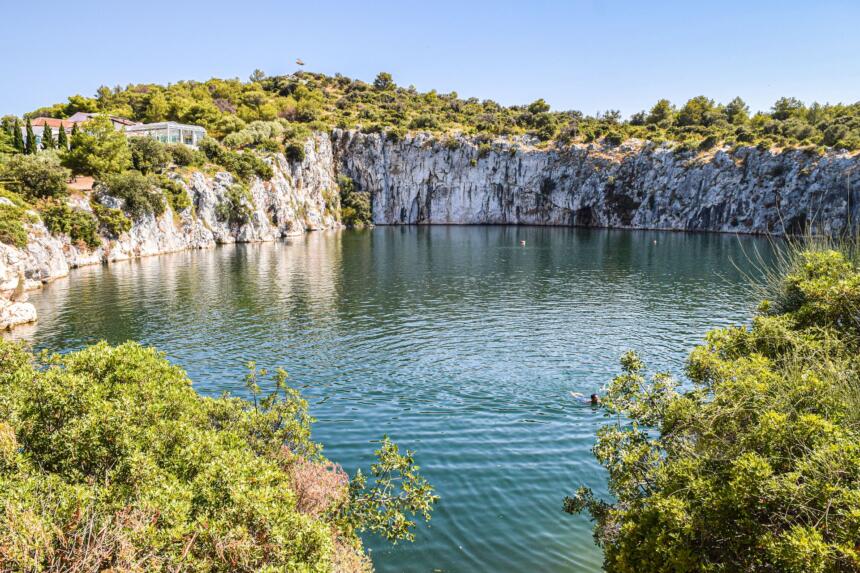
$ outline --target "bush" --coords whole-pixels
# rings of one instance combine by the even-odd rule
[[[174,164],[181,167],[192,166],[202,166],[206,160],[206,156],[198,150],[194,150],[183,144],[174,143],[165,145],[165,149]]]
[[[132,222],[120,209],[106,207],[95,201],[91,201],[91,206],[98,222],[102,232],[113,238],[117,238],[131,230]]]
[[[102,182],[106,188],[107,193],[114,197],[123,200],[125,211],[129,213],[133,219],[139,219],[146,215],[160,216],[165,210],[163,193],[154,185],[152,179],[136,171],[127,171],[123,173],[108,176]]]
[[[191,200],[187,191],[184,185],[178,181],[169,178],[165,176],[159,176],[158,181],[159,185],[163,191],[168,203],[173,211],[177,214],[191,207]]]
[[[860,569],[860,403],[857,354],[860,349],[856,310],[860,305],[860,277],[855,256],[826,249],[810,249],[785,259],[789,262],[767,290],[774,298],[764,302],[751,326],[714,330],[690,356],[686,371],[692,385],[682,384],[664,372],[646,378],[644,364],[631,352],[622,359],[622,373],[610,383],[602,404],[617,421],[600,429],[594,453],[608,471],[612,503],[599,500],[585,487],[564,502],[567,512],[588,511],[596,522],[595,536],[604,549],[606,571],[768,571],[833,573]]]
[[[134,168],[145,174],[154,173],[159,173],[165,169],[172,158],[165,148],[164,144],[150,137],[131,137],[129,141],[132,161]]]
[[[230,151],[211,138],[206,138],[200,142],[200,149],[208,159],[235,174],[241,179],[248,181],[256,176],[264,180],[269,180],[273,177],[274,173],[270,165],[249,151],[241,153]]]
[[[18,196],[0,188],[0,197],[7,201],[0,201],[0,242],[20,248],[26,248],[28,241],[28,236],[25,223],[33,222],[31,217],[28,213],[28,205]]]
[[[250,222],[252,214],[251,206],[253,205],[253,199],[247,187],[240,183],[236,183],[227,189],[226,195],[225,199],[216,206],[215,212],[217,219],[233,224],[241,225]]]
[[[115,347],[102,343],[64,356],[43,354],[39,360],[11,341],[0,340],[0,508],[0,557],[6,570],[17,571],[74,570],[101,571],[331,571],[345,560],[361,571],[371,570],[355,532],[369,529],[394,540],[411,539],[413,523],[408,516],[419,513],[427,517],[436,498],[415,467],[412,451],[403,454],[385,437],[373,467],[374,485],[367,486],[360,471],[349,484],[344,473],[321,456],[319,446],[310,440],[310,418],[305,400],[286,384],[287,373],[280,369],[271,377],[251,364],[244,384],[254,401],[232,397],[204,398],[195,393],[183,369],[169,363],[162,354],[132,342]],[[263,397],[261,384],[273,389]]]
[[[340,190],[341,220],[347,227],[360,228],[371,224],[372,218],[370,199],[369,194],[360,192],[356,189],[353,180],[344,176],[339,176],[338,183]]]
[[[43,152],[33,155],[13,155],[2,165],[2,177],[6,180],[5,185],[8,190],[21,196],[31,201],[44,198],[57,198],[66,196],[68,192],[67,182],[71,175],[70,171],[61,166],[56,154],[48,152]]]
[[[291,141],[285,146],[285,157],[291,162],[298,163],[303,162],[306,156],[304,146],[301,142]]]
[[[86,211],[71,208],[65,201],[45,200],[39,206],[44,224],[52,234],[68,234],[73,242],[85,245],[92,250],[102,244],[97,232],[97,222],[93,215]]]

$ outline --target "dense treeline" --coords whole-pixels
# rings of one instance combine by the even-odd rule
[[[366,132],[383,131],[395,138],[416,130],[445,134],[456,132],[488,138],[529,134],[544,142],[553,141],[561,145],[602,140],[612,145],[630,137],[675,144],[691,149],[704,149],[717,145],[747,144],[778,147],[815,145],[853,150],[860,148],[860,104],[805,104],[793,98],[780,98],[769,112],[753,113],[740,97],[722,104],[700,95],[677,107],[665,99],[625,120],[614,110],[589,117],[577,111],[552,111],[543,99],[526,105],[505,107],[491,100],[461,99],[456,93],[442,94],[397,86],[390,74],[380,73],[372,84],[344,77],[302,72],[287,76],[267,77],[258,70],[248,81],[212,79],[205,82],[185,81],[169,85],[142,84],[113,88],[101,87],[94,97],[72,96],[67,102],[32,111],[28,116],[66,117],[78,111],[103,112],[147,122],[170,120],[202,125],[216,138],[233,148],[252,147],[281,150],[311,130],[327,131],[334,127],[359,128]]]
[[[648,377],[642,361],[632,352],[622,359],[623,373],[610,383],[602,403],[616,421],[600,429],[594,453],[608,472],[612,503],[599,500],[585,487],[564,502],[568,512],[588,511],[596,522],[595,538],[605,551],[605,571],[620,573],[683,572],[847,573],[860,571],[860,322],[860,256],[855,245],[842,247],[813,243],[800,250],[784,250],[779,271],[773,273],[762,290],[766,298],[751,326],[715,330],[692,352],[687,365],[688,384],[661,372]]]

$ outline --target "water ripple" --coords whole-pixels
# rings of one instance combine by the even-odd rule
[[[613,377],[622,351],[636,347],[652,367],[677,371],[688,351],[710,327],[746,321],[751,307],[735,264],[745,269],[743,249],[767,251],[765,242],[728,236],[538,228],[436,227],[432,228],[384,228],[366,232],[314,233],[278,244],[231,246],[83,269],[33,295],[41,322],[13,334],[43,349],[70,350],[102,338],[114,343],[132,339],[157,346],[188,371],[199,391],[215,395],[225,390],[242,393],[243,362],[254,359],[261,365],[286,367],[318,417],[314,436],[325,444],[327,454],[350,470],[369,465],[372,451],[383,433],[418,452],[418,460],[442,498],[431,524],[420,527],[417,543],[391,546],[368,538],[378,572],[598,571],[602,560],[585,518],[562,515],[561,498],[584,482],[605,495],[604,475],[590,454],[596,429],[605,421],[600,413],[572,399],[570,392],[591,393]]]

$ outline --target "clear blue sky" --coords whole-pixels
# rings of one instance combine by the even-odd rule
[[[83,0],[72,2],[7,1],[3,7],[5,25],[0,36],[0,113],[20,114],[75,94],[92,95],[99,86],[218,77],[246,77],[257,67],[272,75],[295,71],[294,59],[302,57],[308,70],[371,80],[378,71],[391,71],[398,84],[515,104],[543,97],[556,109],[579,109],[587,113],[618,108],[627,116],[666,96],[676,104],[700,93],[724,102],[739,94],[755,109],[767,109],[778,96],[791,95],[806,101],[852,102],[860,100],[860,2],[827,0],[799,1],[720,0],[713,2],[563,0],[388,2],[303,1]]]

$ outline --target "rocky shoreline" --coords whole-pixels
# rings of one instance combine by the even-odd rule
[[[41,222],[29,225],[26,249],[0,243],[0,321],[0,330],[35,320],[35,309],[25,301],[9,299],[22,277],[25,290],[67,275],[71,268],[230,243],[268,241],[313,230],[339,228],[338,176],[350,176],[359,191],[371,194],[375,225],[422,224],[524,224],[680,231],[706,231],[781,235],[812,227],[819,232],[838,235],[854,228],[860,218],[860,162],[855,154],[832,151],[822,154],[809,150],[772,151],[749,147],[698,152],[673,150],[669,146],[632,140],[614,148],[592,143],[544,150],[525,138],[484,142],[461,136],[444,140],[421,133],[395,140],[382,134],[335,130],[330,134],[316,134],[305,142],[303,160],[290,162],[280,153],[268,157],[275,176],[269,181],[254,180],[250,185],[249,216],[243,224],[225,222],[217,216],[217,208],[235,182],[232,174],[196,172],[171,175],[188,190],[192,207],[179,213],[168,210],[160,217],[148,215],[134,222],[130,231],[117,238],[103,237],[100,248],[85,250],[65,237],[52,236]],[[91,209],[87,196],[71,198],[77,208]]]

